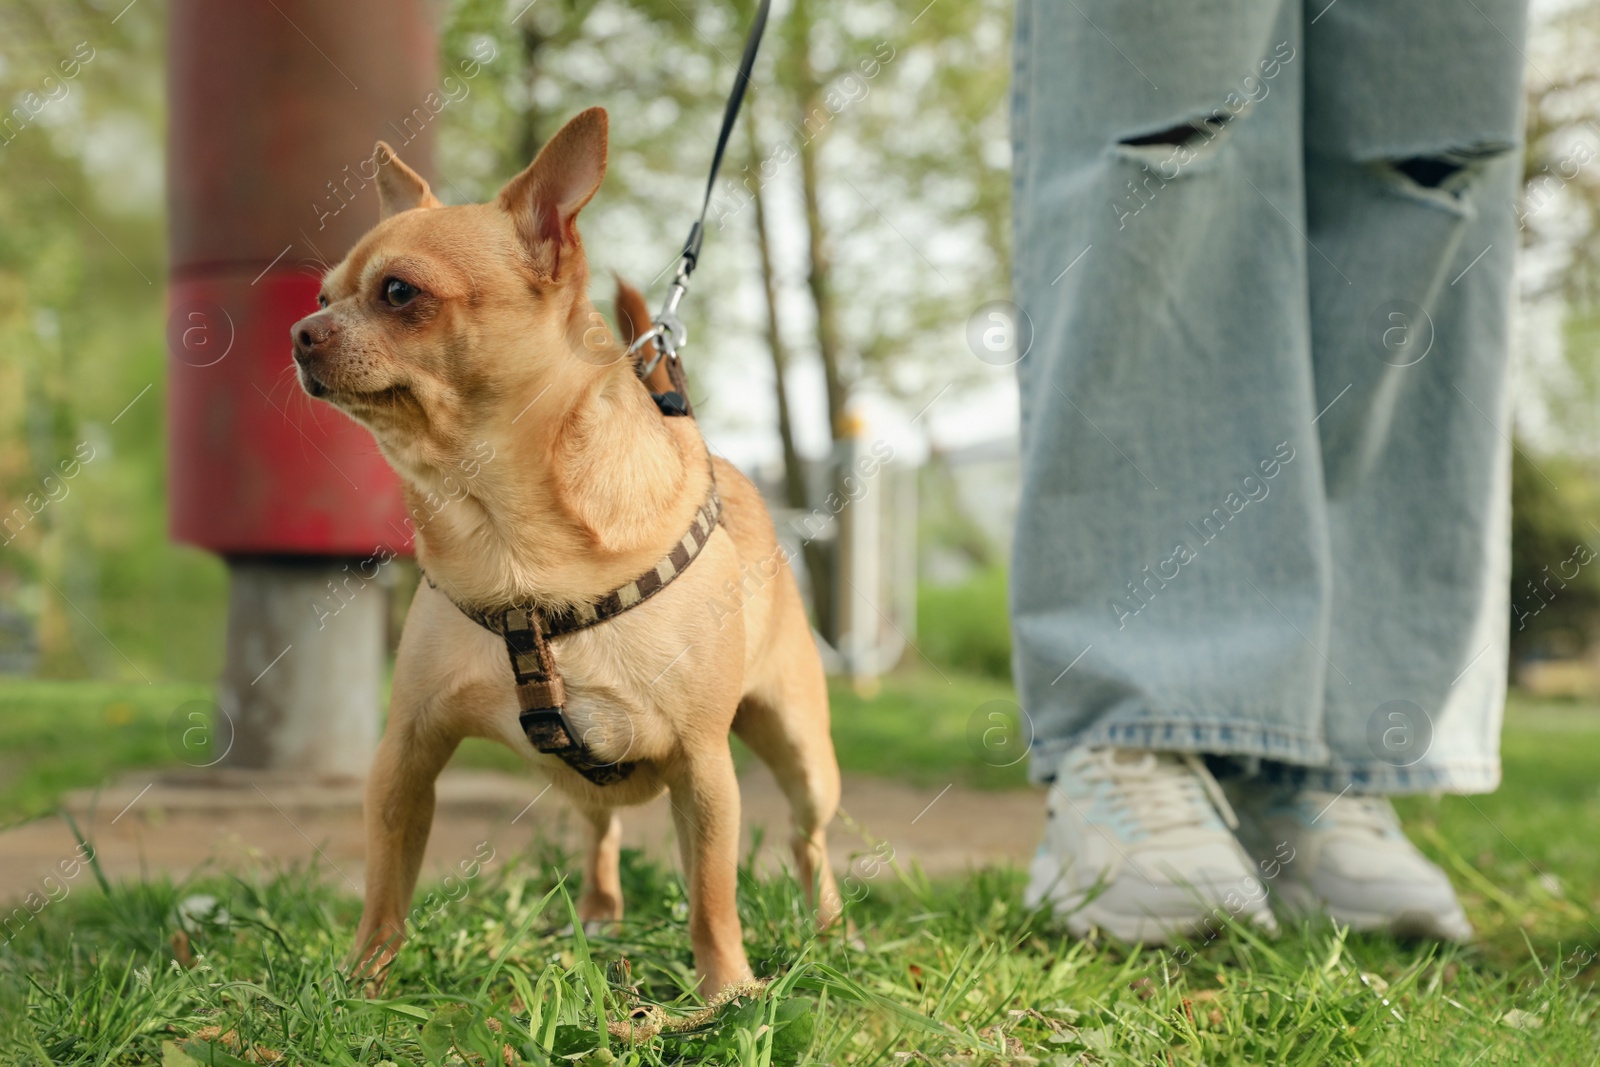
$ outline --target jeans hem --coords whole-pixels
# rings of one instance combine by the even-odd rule
[[[1053,780],[1057,765],[1067,750],[1076,747],[1119,747],[1260,759],[1259,777],[1264,783],[1338,793],[1346,790],[1377,795],[1443,792],[1459,794],[1489,793],[1499,788],[1501,773],[1499,762],[1480,760],[1398,766],[1379,761],[1339,762],[1320,740],[1295,732],[1251,722],[1196,722],[1188,720],[1143,720],[1135,722],[1103,724],[1068,739],[1037,741],[1031,753],[1029,779],[1038,785]]]
[[[1479,794],[1493,792],[1500,785],[1501,771],[1498,761],[1469,761],[1406,766],[1397,766],[1381,762],[1339,763],[1333,766],[1307,766],[1275,761],[1262,761],[1259,778],[1267,784],[1337,793],[1350,790],[1358,794],[1387,795],[1425,793]]]
[[[1251,721],[1140,720],[1133,722],[1113,722],[1101,724],[1070,738],[1036,741],[1030,763],[1030,780],[1040,784],[1053,778],[1058,762],[1067,750],[1076,747],[1117,747],[1259,758],[1299,766],[1327,765],[1333,756],[1319,738]]]

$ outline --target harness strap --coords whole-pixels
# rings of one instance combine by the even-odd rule
[[[713,472],[707,498],[698,510],[686,533],[654,567],[595,601],[577,604],[550,613],[530,601],[491,611],[469,608],[451,599],[465,616],[503,638],[515,681],[521,727],[531,743],[541,753],[557,756],[588,780],[601,787],[627,779],[637,765],[633,761],[609,763],[598,760],[585,737],[579,737],[565,714],[565,687],[549,639],[597,625],[649,599],[682,573],[704,548],[721,518],[722,507]],[[423,573],[430,586],[438,587],[431,577]]]
[[[539,752],[556,755],[588,780],[601,786],[626,779],[635,768],[632,762],[604,763],[595,758],[586,740],[576,736],[565,714],[566,692],[539,611],[529,604],[497,613],[490,622],[479,621],[503,636],[516,684],[520,725],[529,740]]]
[[[721,517],[721,501],[713,478],[707,498],[698,510],[687,531],[663,559],[635,579],[591,603],[581,603],[544,616],[546,632],[552,636],[563,635],[592,626],[618,615],[655,595],[685,570],[704,548]]]

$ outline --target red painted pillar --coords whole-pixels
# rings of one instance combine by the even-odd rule
[[[291,370],[288,326],[313,308],[323,267],[338,260],[378,216],[367,161],[378,138],[392,142],[412,166],[429,172],[439,75],[435,37],[424,0],[174,0],[170,7],[168,200],[171,272],[168,332],[169,518],[172,537],[225,555],[233,574],[227,652],[214,745],[230,764],[335,773],[362,773],[376,737],[384,612],[380,559],[409,548],[398,484],[365,430],[301,392]]]

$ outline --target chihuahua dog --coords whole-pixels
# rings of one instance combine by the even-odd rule
[[[702,996],[751,977],[735,902],[741,800],[727,735],[731,729],[771,768],[793,809],[793,858],[821,929],[835,921],[841,905],[826,853],[824,828],[836,811],[841,783],[831,741],[825,678],[797,587],[758,491],[731,464],[711,458],[693,418],[665,416],[628,357],[628,342],[650,318],[641,297],[621,286],[621,341],[611,334],[587,297],[588,264],[574,220],[601,184],[607,157],[607,113],[596,107],[573,118],[489,204],[444,207],[421,178],[380,142],[375,153],[381,221],[325,276],[316,311],[292,326],[293,353],[302,387],[366,426],[401,479],[412,515],[435,503],[416,533],[416,554],[427,576],[409,609],[395,666],[391,710],[366,786],[367,888],[351,964],[357,975],[380,981],[401,943],[434,811],[435,779],[465,736],[497,740],[542,769],[582,813],[592,831],[577,914],[587,923],[621,919],[619,807],[647,802],[668,789],[689,891],[689,928]],[[691,564],[653,596],[604,621],[549,640],[564,685],[566,722],[599,762],[629,768],[625,778],[602,785],[534,745],[522,727],[507,643],[463,612],[530,604],[550,613],[582,611],[671,556],[714,490],[723,510]]]

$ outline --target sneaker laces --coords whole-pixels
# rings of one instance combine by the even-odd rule
[[[1380,837],[1392,837],[1400,832],[1397,814],[1389,800],[1383,796],[1346,794],[1342,796],[1308,791],[1302,798],[1326,813],[1337,813],[1336,823],[1339,828],[1371,833]]]
[[[1205,826],[1212,815],[1219,815],[1230,829],[1238,829],[1238,819],[1221,788],[1199,757],[1191,753],[1170,753],[1106,747],[1087,751],[1087,758],[1072,773],[1088,782],[1108,782],[1118,802],[1142,825],[1164,832]]]

